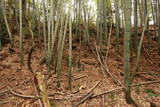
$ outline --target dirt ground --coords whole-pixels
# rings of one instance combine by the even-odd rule
[[[80,72],[78,72],[76,64],[74,65],[73,70],[73,78],[72,91],[67,90],[67,49],[64,50],[65,52],[63,59],[62,73],[61,88],[56,88],[56,74],[51,72],[49,73],[45,64],[39,64],[42,59],[44,54],[43,51],[43,46],[38,39],[35,42],[36,46],[37,46],[32,56],[32,64],[33,70],[42,72],[45,77],[45,81],[48,93],[51,99],[50,101],[52,105],[56,105],[58,107],[70,107],[78,102],[97,82],[101,80],[97,87],[93,91],[95,95],[102,93],[102,92],[111,90],[115,88],[119,87],[112,79],[109,75],[104,76],[101,71],[97,60],[92,51],[85,46],[81,46],[81,56],[80,61],[82,68]],[[15,92],[21,95],[30,96],[36,96],[36,93],[34,84],[34,77],[32,73],[28,70],[27,65],[27,56],[31,45],[28,39],[25,39],[24,43],[24,55],[25,53],[24,62],[24,66],[20,65],[18,45],[18,40],[15,40],[15,45],[12,51],[9,47],[9,44],[6,44],[0,52],[0,107],[40,107],[38,101],[38,100],[30,98],[23,98],[19,96],[14,95],[11,91]],[[140,71],[135,80],[134,79],[134,84],[143,82],[159,80],[160,76],[160,56],[157,55],[157,43],[153,39],[150,45],[150,49],[147,48],[147,42],[144,42],[140,64]],[[155,104],[160,107],[160,83],[155,83],[151,84],[137,86],[132,88],[132,95],[137,104],[141,107],[148,107]],[[82,104],[79,105],[79,107],[132,107],[132,105],[126,104],[123,91],[121,89],[93,98],[89,99]],[[123,43],[123,39],[120,43],[120,51],[118,55],[116,51],[114,42],[115,40],[113,39],[110,46],[109,51],[107,63],[109,71],[117,77],[123,84],[123,49],[122,51]],[[76,62],[79,54],[80,46],[77,42],[76,47],[73,51],[73,61]],[[79,92],[75,92],[81,88],[83,88]]]

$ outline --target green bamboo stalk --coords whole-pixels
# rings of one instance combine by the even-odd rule
[[[135,71],[132,75],[132,81],[134,77],[139,70],[139,66],[141,53],[142,45],[145,34],[145,32],[147,29],[149,17],[150,12],[149,14],[149,12],[146,14],[145,21],[142,33],[140,41],[138,46],[137,57],[136,62]]]
[[[57,86],[60,87],[60,83],[61,73],[62,59],[63,53],[64,43],[66,35],[67,28],[68,22],[68,13],[66,18],[64,31],[62,31],[64,18],[63,18],[62,19],[61,28],[59,42],[57,50],[58,48],[58,57],[56,70],[57,76]],[[63,14],[64,16],[64,11],[62,14],[63,17],[64,17]]]
[[[2,11],[3,7],[2,2],[3,4],[2,0],[0,0],[0,14],[4,14],[3,13],[3,9]],[[3,17],[0,15],[0,32],[2,32],[2,21]],[[0,52],[2,49],[2,34],[0,34]]]
[[[158,13],[157,19],[157,21],[158,25],[157,23],[158,27],[158,53],[160,56],[160,1],[158,0],[157,2],[158,8],[157,15]]]
[[[134,47],[137,54],[138,42],[138,18],[137,5],[137,3],[138,5],[137,0],[134,0],[134,31],[133,44],[133,49]]]
[[[134,103],[134,99],[133,101],[131,94],[131,90],[129,86],[130,86],[131,82],[130,78],[131,78],[130,63],[130,51],[131,35],[131,30],[130,32],[131,26],[131,21],[130,23],[131,19],[131,0],[124,0],[125,5],[124,8],[125,12],[124,10],[125,21],[124,36],[124,90],[126,102],[129,104],[133,104]]]
[[[137,53],[137,57],[136,62],[135,71],[132,75],[131,81],[133,81],[134,77],[139,70],[139,66],[141,53],[142,45],[145,33],[147,27],[147,23],[149,18],[149,12],[148,12],[146,17],[145,20],[145,25],[144,25],[141,37],[139,44]]]
[[[119,52],[119,42],[120,28],[120,20],[119,16],[120,18],[119,9],[119,2],[118,1],[120,0],[115,0],[115,6],[116,10],[115,8],[116,12],[115,14],[116,20],[116,44],[117,52]]]
[[[43,34],[44,40],[44,44],[45,48],[44,46],[45,50],[44,48],[45,52],[45,60],[47,60],[47,39],[46,35],[47,37],[46,32],[46,13],[45,8],[46,8],[44,0],[42,0],[42,5],[43,9],[42,13],[43,11]]]
[[[5,9],[4,4],[5,4],[5,0],[2,0],[2,5],[1,3],[2,9],[2,11],[5,23],[8,33],[11,45],[13,45],[12,35],[9,27],[9,23],[8,23]]]
[[[22,0],[19,0],[19,11],[20,17],[19,15],[20,21],[20,43],[19,41],[20,45],[19,43],[20,53],[20,61],[23,66],[24,59],[23,52],[23,41],[22,28]]]
[[[68,77],[68,86],[69,90],[71,90],[72,84],[72,20],[71,13],[68,15],[70,15],[69,20],[69,64]],[[69,12],[71,10],[70,8]],[[70,4],[70,6],[71,6],[71,5]]]

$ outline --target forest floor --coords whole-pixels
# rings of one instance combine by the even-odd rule
[[[98,85],[93,91],[95,95],[102,93],[102,92],[111,90],[120,86],[117,85],[109,75],[104,76],[100,69],[98,62],[92,51],[84,45],[80,46],[79,43],[75,43],[76,48],[73,51],[73,60],[76,64],[79,54],[79,50],[81,49],[81,55],[80,62],[83,68],[79,71],[75,63],[73,67],[73,74],[72,91],[67,90],[67,69],[68,51],[65,47],[64,53],[65,52],[63,59],[62,73],[61,88],[56,88],[56,75],[51,72],[49,73],[45,64],[40,64],[44,54],[43,51],[44,49],[41,47],[45,47],[41,44],[41,40],[37,39],[35,40],[36,47],[34,52],[33,52],[31,61],[33,70],[40,71],[44,74],[45,78],[45,83],[49,95],[52,99],[50,100],[52,104],[55,103],[59,107],[71,107],[71,105],[76,104],[97,82],[101,81]],[[27,63],[27,58],[31,45],[30,40],[25,39],[24,43],[24,55],[25,53],[24,62],[24,66],[20,65],[18,45],[18,39],[15,39],[14,46],[13,50],[10,49],[9,44],[5,44],[3,48],[0,52],[0,107],[40,107],[38,101],[38,100],[30,98],[24,98],[17,96],[12,92],[15,92],[21,95],[30,96],[36,96],[36,93],[34,84],[34,75],[28,70]],[[142,54],[140,62],[140,71],[135,80],[134,79],[134,84],[143,82],[159,80],[160,76],[160,57],[157,53],[157,44],[155,40],[151,40],[150,48],[147,48],[147,39],[143,44]],[[132,95],[135,101],[142,107],[148,107],[155,104],[160,107],[160,83],[155,83],[151,84],[137,86],[132,88]],[[81,107],[132,107],[132,105],[128,105],[125,100],[123,92],[121,88],[120,90],[116,90],[100,96],[94,98],[90,98],[82,104],[78,105]],[[115,39],[112,39],[109,50],[107,64],[109,71],[118,79],[123,83],[123,38],[120,42],[120,46],[119,53],[116,52],[115,45]],[[77,92],[75,91],[80,90]],[[132,64],[132,58],[131,61]]]

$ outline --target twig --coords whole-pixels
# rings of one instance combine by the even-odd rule
[[[79,92],[80,92],[79,88],[78,90],[71,92],[71,94],[75,94]]]
[[[73,107],[79,106],[77,105],[84,103],[87,99],[91,98],[92,95],[93,97],[93,91],[99,84],[102,80],[99,81],[87,92],[88,93],[84,95],[80,101],[78,101],[75,105],[74,103]]]
[[[19,94],[15,92],[8,86],[7,87],[12,94],[18,97],[24,98],[37,99],[41,98],[41,96],[30,96]]]
[[[117,87],[119,88],[115,88],[101,93],[93,96],[90,98],[94,98],[100,96],[101,96],[108,93],[113,92],[113,91],[123,89],[123,87]]]
[[[67,94],[60,92],[55,92],[51,94],[49,94],[49,96],[62,95],[63,96]]]
[[[11,93],[12,94],[18,97],[24,98],[27,99],[35,99],[36,100],[42,98],[42,96],[30,96],[19,94],[15,92],[9,87],[7,87]],[[62,99],[58,98],[48,97],[49,99],[54,100],[69,100],[65,98],[60,98]]]
[[[71,107],[76,107],[81,104],[85,102],[85,101],[93,96],[93,92],[89,92],[91,93],[87,94],[87,96],[86,96],[78,102]]]
[[[153,66],[153,60],[150,55],[149,53],[143,45],[143,48],[146,54],[150,60],[149,61]]]
[[[0,101],[0,105],[1,104],[9,103],[11,101]]]
[[[99,85],[102,80],[100,80],[87,92],[86,96],[87,95],[91,92]]]
[[[136,84],[133,84],[129,87],[135,87],[136,86],[149,84],[158,83],[160,82],[160,80],[155,80],[157,81],[149,81]]]
[[[83,75],[81,76],[76,78],[73,80],[77,80],[88,76],[84,75]]]
[[[95,89],[102,80],[98,81],[87,93],[87,94],[83,95],[86,96],[88,94]],[[81,90],[77,90],[77,91],[71,93],[71,94],[75,94],[79,92]]]

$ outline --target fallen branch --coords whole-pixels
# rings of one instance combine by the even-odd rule
[[[149,53],[143,45],[143,48],[146,54],[150,60],[149,61],[153,66],[153,60],[150,55]]]
[[[76,80],[87,77],[86,75],[82,75],[82,76],[76,78],[73,80]]]
[[[104,59],[100,57],[100,54],[98,50],[97,45],[94,38],[93,39],[94,43],[96,52],[95,53],[92,47],[91,47],[93,52],[97,58],[98,62],[99,62],[102,73],[105,75],[105,72],[102,70],[105,70],[114,81],[117,85],[121,85],[123,88],[123,84],[117,79],[115,75],[110,72],[106,63],[106,60],[102,60]],[[107,54],[107,53],[106,52],[106,54]],[[107,59],[107,56],[106,57]]]
[[[81,104],[85,102],[87,100],[93,96],[93,92],[91,92],[88,94],[82,99],[78,102],[76,104],[72,105],[72,107],[76,107]]]
[[[15,92],[8,86],[7,87],[12,94],[18,97],[24,98],[35,99],[40,99],[42,97],[40,96],[30,96],[19,94]]]
[[[119,88],[115,88],[101,93],[93,96],[90,98],[93,98],[101,96],[107,94],[116,90],[119,90],[124,88],[122,87],[117,87]]]
[[[79,105],[83,103],[88,99],[92,97],[90,96],[93,96],[93,91],[99,84],[102,80],[99,81],[87,92],[88,93],[84,95],[81,100],[77,102],[77,103],[73,105],[73,107],[77,107]]]
[[[133,84],[129,87],[133,87],[143,85],[149,84],[158,83],[160,82],[160,80],[155,80],[157,81],[149,81],[136,84]]]
[[[92,96],[91,98],[95,98],[96,97],[101,96],[108,93],[113,92],[113,91],[123,89],[125,87],[117,87],[119,88],[115,88],[101,93],[97,95]],[[130,87],[134,87],[137,86],[149,84],[158,83],[160,82],[160,80],[156,80],[158,81],[153,81],[143,82],[138,84],[134,84],[130,85]]]
[[[100,80],[87,92],[86,96],[87,95],[91,92],[99,85],[102,80]]]
[[[33,99],[37,100],[42,98],[42,96],[33,96],[23,95],[15,92],[9,87],[7,87],[11,93],[12,94],[18,97],[24,98],[27,99]],[[47,97],[51,100],[67,100],[69,99],[61,98],[62,99],[59,98]]]
[[[9,103],[11,101],[0,101],[0,105],[1,104]]]
[[[87,93],[87,94],[83,95],[86,96],[88,94],[96,88],[101,81],[101,80],[97,82]],[[79,89],[75,91],[70,94],[75,94],[81,91],[79,90],[81,89]]]

